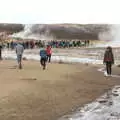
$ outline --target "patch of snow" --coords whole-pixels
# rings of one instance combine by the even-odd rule
[[[120,99],[120,86],[116,86],[111,90],[110,90],[102,96],[101,97],[97,99],[93,102],[84,106],[85,107],[80,108],[80,110],[76,111],[74,114],[70,115],[67,117],[63,117],[58,120],[120,120],[120,101],[119,103]]]
[[[98,69],[99,72],[103,72],[105,74],[103,75],[107,77],[108,76],[110,76],[106,73],[108,72],[104,69],[106,68],[102,68]],[[112,77],[120,78],[120,76],[118,75],[110,75]]]
[[[52,56],[52,61],[55,62],[60,62],[60,61],[64,63],[83,63],[98,64],[102,64],[102,60],[98,60],[89,58],[83,58],[73,57],[65,56],[59,55],[61,56],[57,55],[53,55],[55,56]],[[5,50],[4,52],[3,50],[3,56],[2,54],[3,59],[16,59],[16,53],[13,51],[9,51]],[[23,53],[23,57],[24,57],[29,60],[38,60],[36,61],[40,60],[40,58],[39,54],[32,54],[34,53],[29,54],[25,53],[24,55]]]

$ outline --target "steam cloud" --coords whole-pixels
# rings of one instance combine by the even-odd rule
[[[29,24],[31,25],[27,24],[29,25],[25,25],[24,31],[22,31],[18,33],[16,33],[9,37],[19,38],[26,39],[44,40],[48,40],[55,39],[55,37],[54,36],[50,34],[49,29],[43,29],[44,27],[44,25],[33,25]]]
[[[99,39],[100,40],[105,41],[105,44],[104,45],[102,44],[98,46],[102,46],[100,47],[104,46],[102,47],[109,46],[116,47],[120,47],[120,25],[116,24],[111,24],[113,25],[109,25],[109,30],[104,32],[99,33],[99,37],[98,35]]]

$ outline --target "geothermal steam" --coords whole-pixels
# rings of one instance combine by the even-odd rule
[[[72,25],[68,25],[68,29],[67,26],[59,28],[59,29],[63,30],[63,29],[69,32],[70,31],[71,33],[75,33],[77,32],[78,34],[78,31],[82,31],[86,33],[90,33],[92,31],[99,33],[98,35],[99,39],[99,40],[104,41],[104,44],[100,44],[95,46],[98,47],[104,47],[109,46],[116,47],[120,47],[120,25],[107,25],[102,27],[102,25],[91,25],[81,26],[77,26],[77,27]],[[24,31],[17,33],[13,34],[12,37],[16,37],[25,39],[29,39],[44,40],[50,40],[57,39],[52,35],[50,34],[50,30],[48,29],[51,28],[46,25],[25,25]]]
[[[46,28],[45,30],[44,27],[45,29],[45,25],[25,25],[25,26],[24,30],[18,33],[16,33],[9,37],[20,38],[27,39],[42,40],[48,40],[55,39],[55,37],[54,36],[50,34],[49,29]]]
[[[116,47],[120,47],[120,25],[116,24],[113,25],[110,25],[109,28],[109,30],[105,32],[99,34],[99,40],[105,41],[104,42],[104,44],[100,44],[96,46],[103,47],[109,46]]]

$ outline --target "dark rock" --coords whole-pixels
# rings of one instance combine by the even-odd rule
[[[99,103],[104,103],[108,102],[108,100],[98,100]]]
[[[61,60],[57,63],[61,64],[65,63]]]
[[[119,89],[120,89],[120,86],[114,88]]]
[[[119,96],[119,94],[113,93],[111,94],[114,96]]]
[[[37,78],[23,78],[20,80],[37,80]]]
[[[120,67],[120,63],[119,65],[116,66],[119,67]]]
[[[90,64],[86,63],[85,65],[88,66]]]
[[[23,60],[27,60],[27,58],[25,57],[23,57]]]
[[[113,105],[113,102],[111,101],[110,100],[109,105]]]

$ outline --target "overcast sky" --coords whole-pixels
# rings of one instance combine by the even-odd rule
[[[0,22],[8,23],[6,22],[13,23],[28,23],[26,24],[35,23],[85,23],[83,24],[90,23],[120,23],[120,7],[119,0],[0,0]]]

